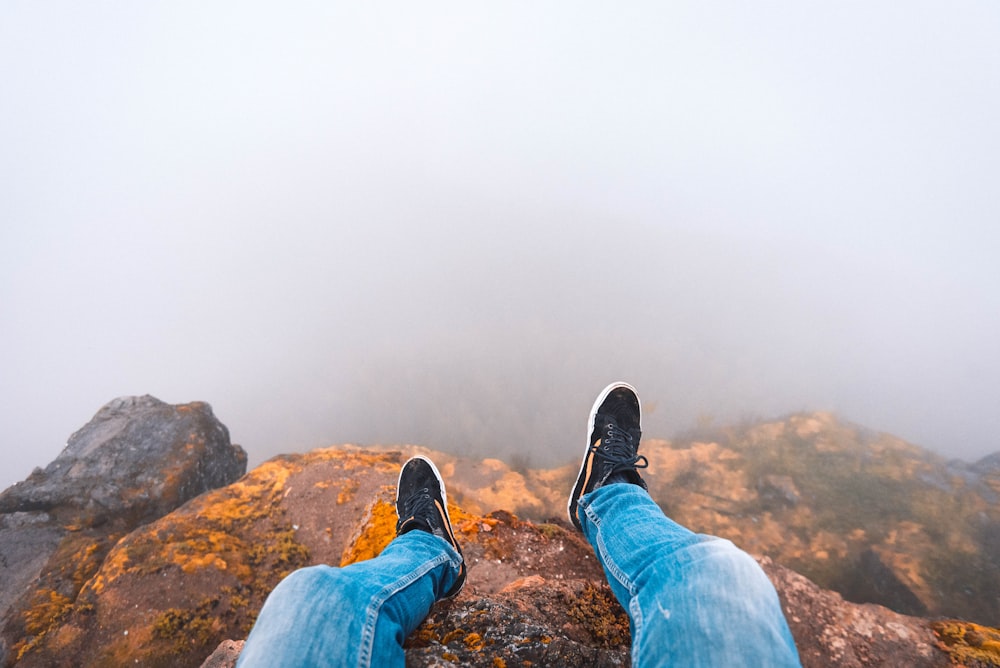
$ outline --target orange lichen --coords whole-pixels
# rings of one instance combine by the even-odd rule
[[[449,515],[456,533],[461,534],[468,538],[473,539],[481,532],[491,532],[494,527],[501,521],[494,517],[483,517],[467,512],[459,506],[449,503],[448,508]]]
[[[445,634],[441,641],[443,645],[444,644],[448,644],[455,640],[461,638],[465,635],[465,631],[461,628],[457,628]]]
[[[938,646],[948,654],[955,665],[982,666],[1000,666],[1000,629],[957,620],[943,620],[931,623],[931,627],[938,639]]]
[[[42,589],[35,592],[31,605],[23,614],[26,637],[14,645],[13,650],[18,661],[47,635],[72,608],[72,600],[56,591],[49,589]]]
[[[492,517],[485,517],[471,516],[459,510],[455,506],[451,506],[448,513],[454,518],[456,515],[468,517],[459,521],[454,521],[454,525],[457,532],[469,537],[473,537],[480,532],[491,532],[493,528],[501,522],[497,519]]]
[[[72,577],[72,581],[76,592],[80,591],[87,580],[89,580],[96,573],[100,566],[103,555],[101,550],[102,546],[100,543],[94,542],[89,544],[79,553],[77,566],[74,570]]]
[[[105,559],[97,575],[85,585],[85,589],[89,590],[98,595],[102,593],[108,583],[112,582],[126,572],[131,561],[126,545],[118,544],[109,553]]]
[[[185,558],[180,555],[175,555],[175,563],[181,566],[181,569],[186,573],[192,573],[200,569],[210,566],[214,567],[219,570],[226,570],[227,566],[227,562],[214,553],[210,553],[203,555],[187,555]]]
[[[439,629],[440,624],[424,620],[426,621],[407,639],[406,646],[412,646],[425,647],[432,642],[440,642],[440,636],[436,629]]]
[[[463,641],[467,648],[473,651],[481,651],[485,645],[485,642],[481,635],[477,633],[469,633],[464,637]]]
[[[388,500],[394,489],[387,487],[382,490],[381,495],[369,508],[356,536],[345,549],[341,557],[340,566],[344,566],[377,556],[396,537],[396,523],[398,519],[394,503]],[[490,532],[501,521],[493,517],[481,517],[467,513],[458,506],[449,503],[448,511],[455,532],[473,540],[480,531]]]
[[[588,582],[580,594],[569,601],[567,613],[570,618],[576,621],[588,631],[596,641],[605,647],[628,645],[630,640],[629,620],[625,612],[617,602],[607,587],[599,588]]]
[[[337,497],[336,502],[339,506],[353,499],[359,487],[357,480],[353,479],[347,479],[344,483]]]
[[[192,645],[199,646],[209,645],[214,636],[221,628],[215,609],[219,604],[218,598],[206,597],[193,610],[187,609],[170,608],[159,615],[152,625],[152,635],[156,638],[173,641],[174,653],[181,654],[190,652]]]
[[[346,470],[361,468],[366,468],[381,472],[399,472],[399,452],[374,452],[352,446],[332,446],[334,447],[316,449],[304,455],[284,456],[289,460],[294,458],[297,464],[304,465],[325,461],[332,461],[337,463],[341,469]]]
[[[369,509],[359,534],[348,546],[343,552],[340,563],[342,567],[356,562],[374,558],[392,541],[396,534],[396,528],[397,517],[394,505],[383,499],[377,499]]]

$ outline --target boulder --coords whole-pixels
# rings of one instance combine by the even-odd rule
[[[233,482],[246,471],[246,454],[240,446],[231,444],[228,430],[213,414],[210,405],[200,402],[172,406],[148,395],[115,399],[100,409],[92,420],[70,437],[65,448],[54,461],[0,494],[0,664],[8,663],[45,635],[55,622],[71,609],[85,581],[94,574],[115,541],[137,527],[164,515],[203,492]]]

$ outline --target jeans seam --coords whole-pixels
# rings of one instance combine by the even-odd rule
[[[620,584],[629,592],[630,598],[635,596],[636,592],[632,583],[620,568],[615,564],[607,550],[601,533],[599,532],[597,536],[598,547],[601,555],[601,560],[605,567]]]
[[[370,600],[367,610],[365,623],[362,630],[361,647],[358,660],[358,665],[363,668],[370,667],[375,633],[379,613],[386,600],[441,564],[453,561],[449,554],[444,553],[426,562],[419,568],[383,588]]]
[[[631,616],[633,638],[631,652],[633,659],[633,664],[635,664],[635,658],[640,656],[638,644],[638,639],[642,637],[643,618],[640,604],[637,595],[632,595],[629,602],[629,612]]]

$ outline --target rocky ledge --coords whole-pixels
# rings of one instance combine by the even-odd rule
[[[469,583],[458,598],[438,604],[421,627],[406,641],[408,666],[627,665],[629,661],[629,620],[612,596],[589,545],[560,517],[544,517],[544,508],[560,509],[565,488],[562,470],[517,472],[497,461],[473,462],[411,446],[378,451],[345,446],[272,459],[234,482],[207,475],[203,486],[226,485],[194,495],[195,485],[173,494],[179,474],[172,455],[122,479],[122,499],[135,494],[142,509],[154,507],[131,485],[143,475],[143,490],[164,490],[159,510],[107,510],[116,494],[87,477],[99,490],[95,497],[82,487],[70,494],[29,492],[28,483],[41,485],[50,479],[39,474],[2,495],[4,578],[30,561],[23,546],[41,530],[59,532],[48,539],[56,546],[30,566],[34,574],[2,614],[6,661],[25,667],[59,665],[230,666],[266,595],[286,573],[314,563],[345,564],[375,556],[394,535],[393,491],[399,467],[411,454],[430,454],[449,483],[450,512],[469,563]],[[965,621],[904,615],[877,604],[849,602],[765,555],[758,558],[777,588],[805,666],[979,666],[1000,665],[1000,630]],[[110,452],[129,451],[126,434],[165,434],[165,430],[128,428],[130,410],[139,418],[148,409],[161,410],[165,424],[199,411],[138,400],[107,412],[119,420],[115,429],[86,428],[77,433],[119,433],[102,446],[84,447],[71,441],[75,457],[96,457],[105,446]],[[803,482],[776,477],[756,485],[772,510],[810,493]],[[191,456],[193,469],[238,475],[225,461],[240,464],[242,453],[225,438],[207,461]],[[670,469],[672,458],[719,453],[729,447],[709,445],[658,454],[659,476],[682,477],[687,468]],[[201,438],[188,428],[178,428],[181,451],[199,451]],[[46,469],[46,475],[82,476],[87,469],[67,462]],[[223,433],[209,421],[199,435]],[[732,475],[728,467],[711,475]]]

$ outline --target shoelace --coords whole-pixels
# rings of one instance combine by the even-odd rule
[[[404,501],[403,508],[403,513],[397,523],[396,529],[398,533],[400,529],[407,521],[413,521],[423,526],[429,531],[434,532],[434,526],[427,520],[435,511],[434,504],[428,488],[420,488]]]
[[[604,480],[616,473],[625,472],[648,467],[648,459],[643,455],[637,455],[633,437],[614,423],[609,421],[600,446],[596,449],[610,466],[603,477]]]

